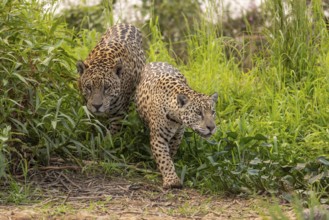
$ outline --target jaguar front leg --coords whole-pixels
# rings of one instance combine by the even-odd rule
[[[160,171],[162,175],[163,181],[163,188],[167,189],[170,188],[181,188],[182,186],[181,182],[176,173],[175,170],[174,164],[171,157],[170,152],[169,145],[169,141],[161,131],[160,129],[152,129],[151,127],[150,132],[150,143],[153,156],[155,158],[157,166]]]
[[[115,115],[117,116],[110,117],[108,129],[107,127],[107,134],[110,135],[114,135],[120,132],[122,128],[122,121],[125,117],[125,114],[121,114],[119,115]]]

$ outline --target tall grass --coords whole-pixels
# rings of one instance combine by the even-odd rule
[[[272,0],[265,3],[271,19],[263,31],[268,43],[263,46],[263,52],[253,55],[254,68],[246,73],[239,66],[235,59],[226,56],[227,40],[236,41],[221,35],[222,31],[206,19],[195,23],[194,32],[186,34],[186,41],[188,58],[185,63],[170,57],[171,44],[163,42],[155,14],[149,25],[149,44],[147,49],[148,61],[165,61],[177,66],[187,78],[191,87],[200,92],[210,94],[215,91],[219,93],[219,100],[217,108],[218,130],[215,136],[210,140],[203,140],[190,131],[186,132],[183,142],[177,156],[176,166],[186,185],[196,187],[206,191],[250,192],[262,192],[277,193],[297,189],[305,193],[312,188],[323,194],[328,191],[329,150],[329,76],[327,72],[329,65],[329,50],[328,32],[324,23],[320,1],[313,1],[307,8],[305,2]],[[147,132],[139,120],[133,106],[131,112],[124,121],[125,129],[117,136],[106,136],[104,126],[101,120],[90,115],[82,103],[76,84],[75,60],[84,59],[97,42],[101,34],[93,30],[81,30],[78,34],[66,26],[64,21],[35,1],[3,1],[0,13],[0,60],[1,64],[0,111],[0,178],[9,180],[12,174],[26,174],[31,166],[47,163],[52,156],[74,159],[79,165],[82,159],[103,161],[105,172],[143,170],[138,168],[155,168],[148,145]]]
[[[92,156],[91,149],[84,144],[93,137],[85,128],[94,127],[101,131],[101,125],[94,123],[87,116],[79,100],[81,100],[76,88],[76,71],[74,65],[78,53],[77,46],[88,45],[86,41],[91,37],[93,42],[96,41],[92,32],[85,34],[83,41],[76,41],[72,30],[67,29],[65,24],[60,18],[56,19],[51,11],[45,9],[43,5],[35,1],[12,1],[8,2],[4,1],[1,6],[0,18],[1,28],[0,32],[1,62],[1,79],[0,115],[1,146],[0,151],[1,165],[1,178],[7,174],[20,173],[25,160],[29,165],[42,163],[46,164],[52,155],[65,155],[71,157],[81,156],[84,152]]]
[[[210,94],[215,91],[219,92],[218,115],[218,133],[211,143],[199,139],[193,136],[187,135],[179,153],[183,160],[178,161],[182,174],[189,178],[188,183],[192,185],[197,185],[207,189],[227,190],[235,192],[244,191],[265,191],[270,192],[289,191],[293,188],[298,189],[307,189],[312,186],[328,192],[328,171],[329,141],[328,137],[329,105],[329,89],[327,68],[328,64],[328,32],[324,23],[321,1],[314,1],[307,7],[305,1],[266,1],[265,7],[270,18],[268,28],[264,28],[263,33],[268,43],[263,45],[262,52],[253,56],[255,67],[247,73],[242,72],[235,60],[225,57],[226,38],[220,36],[220,32],[215,25],[205,20],[200,22],[196,32],[186,37],[188,56],[187,64],[180,63],[179,68],[187,78],[191,86],[198,91]]]

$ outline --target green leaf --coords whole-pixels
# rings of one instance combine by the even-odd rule
[[[53,46],[49,46],[48,49],[48,55],[56,48]]]
[[[72,128],[76,126],[76,124],[74,120],[69,116],[61,112],[60,115],[61,116],[66,118],[70,123]]]
[[[3,142],[7,141],[9,138],[6,136],[4,136],[0,135],[0,141]]]
[[[249,164],[254,165],[256,165],[262,163],[262,161],[260,159],[256,157],[255,159],[251,160]]]
[[[209,156],[207,157],[211,164],[214,166],[218,165],[218,163],[214,161],[214,160],[212,156]]]
[[[249,175],[253,176],[258,175],[259,175],[259,169],[248,169],[247,171]]]
[[[57,120],[53,120],[52,119],[51,124],[54,130],[56,130],[57,124]]]
[[[207,164],[204,163],[200,165],[197,169],[197,171],[199,171],[207,168]]]
[[[184,136],[187,138],[193,137],[194,133],[195,132],[193,132],[188,131],[184,133]]]
[[[59,110],[62,102],[63,98],[66,97],[66,96],[62,97],[57,101],[56,109],[56,112],[54,118],[51,123],[54,130],[56,130],[58,119]]]
[[[1,164],[0,169],[0,178],[4,177],[6,173],[5,174],[6,164],[7,166],[6,161],[6,159],[4,155],[0,152],[0,166]]]
[[[237,175],[241,174],[241,171],[230,171],[232,174]]]
[[[55,20],[55,21],[52,25],[51,29],[50,30],[50,34],[54,34],[54,33],[57,28],[61,23],[61,19],[59,19]]]
[[[323,171],[322,173],[319,174],[312,177],[307,181],[311,184],[312,184],[320,180],[321,180],[324,175]]]
[[[270,147],[268,148],[273,147],[273,145],[269,143],[261,143],[260,146],[265,147]]]
[[[27,44],[28,45],[32,48],[34,46],[32,42],[26,39],[24,40]]]
[[[181,172],[181,183],[185,182],[184,181],[187,170],[187,166],[185,165],[184,165]]]
[[[259,140],[267,141],[268,139],[268,138],[261,134],[256,134],[254,137],[254,139]]]
[[[306,167],[306,163],[298,163],[296,167],[294,168],[297,170],[301,170],[305,168]]]
[[[255,139],[253,138],[255,137],[244,137],[242,138],[241,138],[239,143],[243,145],[244,144],[246,144]]]
[[[316,159],[321,163],[327,166],[329,166],[329,161],[323,156],[319,157]]]
[[[48,57],[40,63],[43,65],[48,66],[50,62],[53,58],[54,57],[50,56]]]
[[[210,140],[206,139],[206,142],[212,145],[218,145],[219,142],[218,142],[214,140]]]
[[[227,132],[227,136],[233,139],[236,139],[238,137],[238,133],[236,132]]]
[[[20,80],[27,85],[28,85],[28,83],[24,77],[17,73],[13,73],[14,77],[15,76]]]
[[[320,201],[321,204],[328,204],[329,200],[328,198],[321,198]]]

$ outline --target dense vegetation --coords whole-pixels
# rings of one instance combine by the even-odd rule
[[[172,55],[172,43],[163,40],[156,12],[147,23],[140,27],[145,32],[148,61],[166,61],[178,67],[187,78],[189,83],[195,90],[209,94],[216,91],[220,94],[217,108],[218,132],[211,140],[203,140],[192,132],[186,132],[182,145],[178,153],[176,167],[185,185],[199,188],[205,191],[248,192],[261,192],[278,193],[296,191],[303,194],[312,189],[325,199],[329,190],[329,127],[329,52],[328,30],[325,22],[321,1],[313,1],[308,5],[303,1],[270,0],[264,6],[268,23],[257,32],[266,40],[251,57],[252,69],[245,71],[236,57],[227,55],[227,49],[239,55],[244,50],[234,46],[237,39],[222,36],[220,27],[202,18],[192,23],[193,29],[186,28],[184,38],[184,58],[180,59]],[[84,106],[76,84],[77,75],[75,67],[76,60],[84,59],[97,42],[102,33],[89,29],[75,29],[68,26],[63,17],[54,15],[52,9],[36,1],[14,1],[1,1],[0,22],[0,175],[2,185],[15,181],[15,175],[24,175],[27,179],[29,170],[49,163],[51,157],[70,159],[83,166],[82,160],[98,161],[105,173],[113,174],[119,171],[125,175],[140,172],[148,178],[155,178],[156,174],[142,171],[155,168],[148,146],[147,135],[133,108],[130,115],[122,122],[127,126],[118,136],[106,136],[102,120],[89,114]],[[109,13],[104,13],[104,19],[113,20]],[[241,47],[250,47],[248,42]],[[249,31],[246,36],[254,34]]]

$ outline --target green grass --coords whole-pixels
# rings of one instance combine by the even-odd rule
[[[149,62],[166,61],[177,67],[186,76],[191,87],[200,92],[210,94],[216,91],[219,95],[217,110],[218,132],[209,142],[202,139],[190,131],[186,133],[177,157],[176,168],[187,186],[196,187],[203,191],[241,193],[267,193],[276,195],[296,190],[303,196],[313,189],[319,198],[327,197],[329,177],[329,132],[328,128],[329,114],[329,50],[328,32],[322,17],[321,1],[313,1],[309,8],[293,1],[285,1],[292,10],[285,14],[280,0],[267,1],[266,10],[270,15],[269,25],[261,33],[267,41],[258,53],[253,54],[253,68],[245,73],[235,59],[226,57],[225,50],[227,39],[216,26],[204,20],[197,22],[193,32],[186,35],[186,49],[188,56],[184,62],[170,56],[171,44],[163,42],[155,17],[147,24],[149,29],[147,55]],[[80,165],[82,159],[101,161],[101,166],[108,175],[115,173],[131,174],[138,173],[153,180],[157,175],[148,171],[157,169],[150,153],[147,133],[133,108],[130,115],[123,121],[127,128],[115,137],[106,136],[102,121],[90,115],[83,105],[77,86],[76,60],[85,59],[102,34],[92,30],[82,30],[77,33],[68,27],[62,18],[54,16],[51,10],[45,11],[39,2],[2,1],[0,15],[0,73],[2,77],[0,83],[0,140],[0,177],[4,184],[9,186],[16,174],[26,175],[31,167],[47,164],[53,155],[71,159]],[[25,200],[14,196],[15,202]],[[18,187],[12,187],[12,192],[16,192]]]

